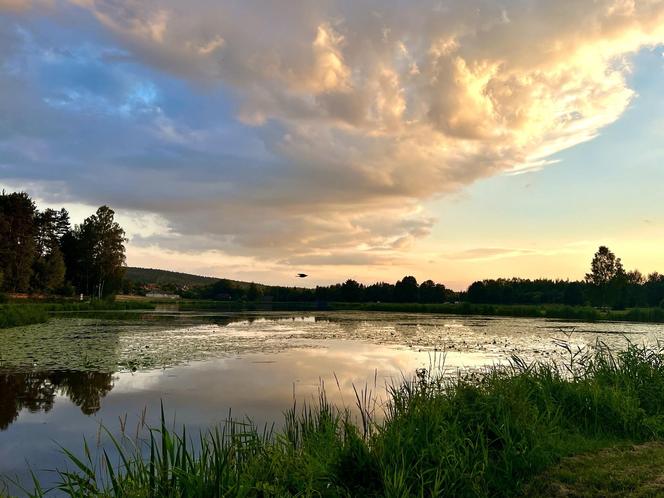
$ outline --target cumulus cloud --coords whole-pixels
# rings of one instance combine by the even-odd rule
[[[6,178],[51,182],[75,198],[158,214],[168,220],[171,234],[144,241],[188,250],[203,247],[294,262],[363,264],[380,251],[402,252],[430,232],[435,220],[421,207],[427,200],[460,189],[480,178],[511,171],[533,170],[545,166],[552,154],[593,137],[623,113],[635,95],[626,83],[631,53],[664,42],[664,5],[661,1],[599,0],[595,2],[523,0],[499,3],[482,0],[405,3],[399,0],[367,2],[199,1],[77,0],[50,6],[51,32],[32,20],[43,14],[37,8],[0,23],[0,37],[13,40],[11,50],[0,50],[0,116],[0,173]],[[14,0],[0,8],[20,5]]]

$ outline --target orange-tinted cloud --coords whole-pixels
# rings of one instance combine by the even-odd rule
[[[421,207],[429,199],[463,188],[478,179],[506,172],[544,167],[552,154],[593,137],[623,114],[635,94],[626,83],[631,53],[664,42],[664,4],[660,1],[599,0],[594,2],[529,0],[501,5],[481,0],[405,3],[396,1],[367,3],[255,1],[233,2],[199,1],[77,0],[74,4],[89,11],[135,60],[203,88],[219,86],[232,95],[237,108],[236,119],[261,133],[262,144],[277,166],[265,172],[248,172],[240,165],[215,172],[211,166],[198,184],[194,175],[174,182],[172,172],[153,167],[145,175],[154,183],[178,192],[171,198],[148,197],[145,191],[128,205],[163,215],[176,233],[193,236],[188,241],[217,246],[232,253],[333,260],[335,250],[343,261],[364,261],[366,250],[407,251],[414,240],[427,236],[434,220]],[[206,130],[189,130],[162,114],[152,124],[163,140],[185,145],[204,138]],[[125,182],[138,176],[139,163],[116,177]],[[181,167],[197,169],[184,158]]]

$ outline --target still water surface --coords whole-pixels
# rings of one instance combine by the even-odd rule
[[[651,324],[599,323],[594,324],[533,319],[464,317],[354,312],[276,313],[252,314],[141,313],[131,320],[65,318],[34,326],[0,330],[0,474],[28,481],[28,464],[45,484],[53,481],[54,475],[46,470],[65,465],[59,446],[81,450],[84,437],[93,445],[108,443],[98,429],[101,423],[115,433],[139,434],[157,424],[162,400],[169,423],[201,430],[224,421],[232,408],[233,418],[248,417],[257,424],[281,424],[284,409],[315,399],[323,385],[329,400],[344,406],[354,405],[354,388],[370,390],[380,404],[387,385],[437,362],[450,376],[459,370],[506,362],[514,353],[530,361],[561,358],[560,339],[579,347],[600,340],[615,348],[624,347],[628,340],[637,343],[652,343],[664,338],[664,326]]]

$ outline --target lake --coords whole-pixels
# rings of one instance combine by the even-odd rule
[[[435,369],[452,376],[460,370],[475,369],[506,362],[515,354],[528,361],[562,359],[565,354],[558,341],[565,341],[574,348],[594,344],[599,340],[613,348],[623,348],[628,342],[652,344],[664,338],[664,326],[655,324],[617,323],[587,323],[538,319],[466,317],[419,314],[349,312],[266,313],[182,313],[166,311],[134,314],[128,321],[109,318],[82,318],[76,315],[33,326],[0,330],[0,474],[29,483],[29,467],[48,485],[55,477],[48,469],[65,465],[59,444],[81,455],[84,437],[92,447],[108,446],[108,438],[100,429],[101,423],[114,433],[133,437],[144,435],[147,427],[157,425],[162,401],[168,424],[195,430],[217,425],[230,417],[251,419],[255,424],[281,424],[284,410],[315,400],[322,388],[333,403],[352,408],[357,391],[373,398],[378,417],[387,384],[413,375],[417,368]],[[19,493],[12,484],[9,492]]]

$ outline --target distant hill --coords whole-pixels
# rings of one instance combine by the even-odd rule
[[[190,288],[208,286],[222,281],[234,288],[239,289],[248,290],[252,282],[240,281],[215,277],[203,276],[171,271],[166,270],[134,267],[127,267],[124,278],[134,283],[165,285],[174,285],[178,287],[186,286]],[[278,287],[257,283],[255,283],[256,288],[264,292],[267,292]],[[292,289],[304,290],[306,288],[300,287],[292,287]]]
[[[127,267],[124,278],[135,283],[146,283],[162,285],[167,284],[172,284],[180,287],[185,286],[191,287],[209,285],[213,284],[221,280],[220,278],[196,275],[159,269],[155,269],[134,267]]]

